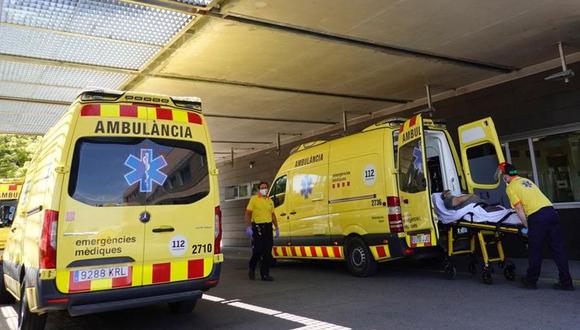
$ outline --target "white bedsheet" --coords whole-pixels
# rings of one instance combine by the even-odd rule
[[[441,193],[433,193],[432,198],[433,204],[439,221],[446,224],[455,222],[462,219],[467,220],[471,220],[471,216],[467,215],[470,212],[474,214],[473,221],[478,223],[487,222],[496,223],[509,213],[514,212],[502,223],[512,225],[521,225],[521,221],[513,209],[507,209],[500,206],[502,210],[488,212],[483,207],[475,206],[477,204],[470,204],[458,210],[451,210],[446,208],[441,197]]]

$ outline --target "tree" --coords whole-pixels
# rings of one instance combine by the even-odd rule
[[[41,137],[37,136],[14,135],[0,134],[0,178],[15,178],[24,177],[28,163],[34,154],[39,144]]]

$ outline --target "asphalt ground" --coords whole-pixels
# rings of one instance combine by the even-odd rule
[[[457,329],[578,329],[580,322],[580,262],[571,262],[572,274],[579,289],[573,292],[564,292],[551,289],[557,273],[552,261],[546,259],[538,290],[524,290],[518,283],[506,280],[501,269],[494,266],[493,285],[482,284],[479,275],[470,275],[464,258],[455,258],[459,272],[454,280],[448,280],[437,262],[405,260],[381,264],[379,274],[368,278],[357,278],[350,275],[343,264],[338,262],[279,262],[271,271],[275,282],[252,281],[247,278],[248,250],[228,248],[219,286],[207,292],[192,314],[180,315],[171,314],[165,305],[160,305],[73,318],[64,312],[54,313],[48,316],[47,329],[288,329],[406,329],[410,328]],[[0,329],[15,329],[16,315],[12,306],[1,306]],[[525,260],[516,260],[518,278],[525,270]]]

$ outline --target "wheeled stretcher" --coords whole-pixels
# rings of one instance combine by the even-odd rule
[[[509,280],[515,280],[515,266],[512,262],[506,261],[503,246],[502,240],[505,235],[516,235],[522,238],[526,238],[524,227],[520,223],[514,210],[496,206],[491,207],[482,203],[471,205],[473,211],[460,209],[457,214],[458,218],[454,221],[449,221],[450,210],[441,210],[444,206],[440,194],[433,194],[433,203],[437,215],[443,214],[446,221],[439,221],[440,243],[446,254],[444,264],[444,269],[447,277],[452,280],[456,275],[456,267],[450,257],[461,255],[469,256],[468,271],[473,274],[477,274],[477,265],[481,264],[481,280],[486,284],[492,284],[492,264],[497,263],[503,270],[505,278]],[[490,217],[485,217],[486,212]]]

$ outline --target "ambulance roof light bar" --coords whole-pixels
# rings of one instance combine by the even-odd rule
[[[291,149],[290,154],[292,154],[298,151],[300,151],[317,146],[327,142],[326,140],[315,140],[317,141],[313,141],[301,144]]]
[[[200,98],[198,97],[171,97],[171,99],[176,106],[184,108],[191,109],[197,111],[201,111],[202,109],[202,103]]]
[[[124,92],[122,91],[106,89],[92,89],[88,90],[84,90],[80,93],[78,97],[83,101],[93,101],[106,100],[110,101],[119,99],[120,97],[124,95]]]

